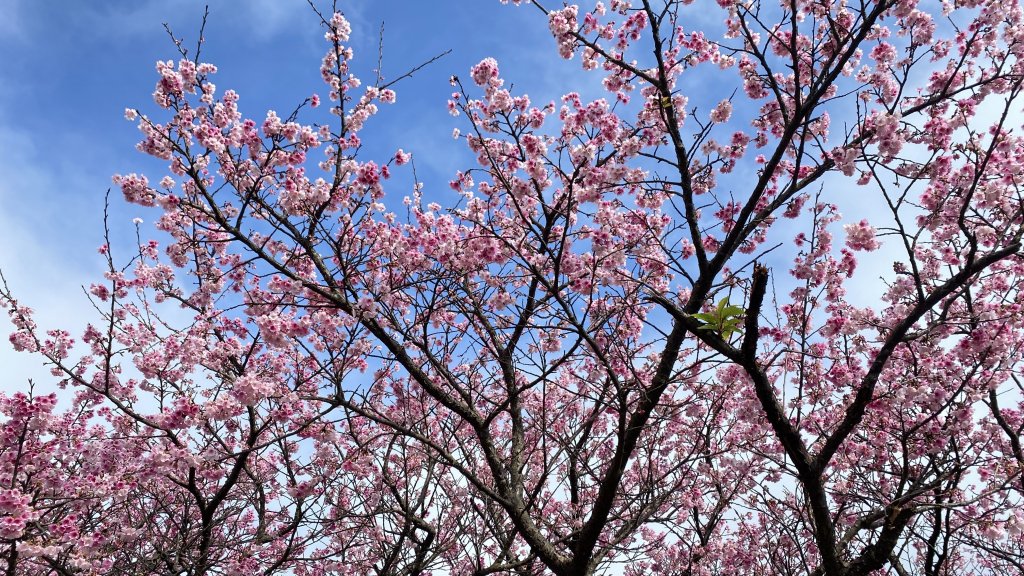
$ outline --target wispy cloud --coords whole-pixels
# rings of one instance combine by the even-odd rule
[[[169,23],[177,35],[189,38],[194,36],[207,3],[199,0],[149,0],[140,2],[110,4],[106,3],[91,3],[80,6],[84,26],[94,30],[106,30],[119,36],[151,38],[158,32],[162,23]],[[228,0],[210,5],[211,21],[217,28],[230,30],[239,42],[263,42],[296,29],[310,18],[308,6],[299,0]]]
[[[53,191],[76,187],[84,182],[75,172],[50,161],[28,133],[0,124],[0,146],[5,152],[0,158],[0,229],[0,267],[16,297],[37,312],[36,318],[41,328],[83,328],[92,311],[80,287],[101,277],[101,260],[88,258],[101,237],[102,208],[79,196],[63,196],[57,201]],[[5,338],[0,344],[0,365],[4,365],[4,378],[0,383],[0,392],[25,389],[28,379],[34,379],[41,390],[51,390],[54,380],[43,366],[41,357],[15,353]]]
[[[25,36],[23,24],[23,12],[24,0],[0,0],[0,29],[0,41],[19,41],[24,40]]]

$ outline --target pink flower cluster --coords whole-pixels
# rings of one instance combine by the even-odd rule
[[[846,245],[853,250],[864,251],[872,251],[878,249],[881,245],[876,237],[876,231],[865,219],[857,223],[844,225],[844,229],[846,233]]]
[[[398,98],[390,84],[365,85],[352,71],[351,24],[340,14],[320,16],[328,48],[319,64],[330,107],[313,95],[292,114],[242,115],[238,93],[212,85],[213,66],[187,60],[158,62],[154,119],[131,107],[124,114],[141,129],[139,150],[167,163],[161,179],[130,172],[113,179],[128,202],[159,215],[146,219],[166,241],[139,240],[125,259],[112,238],[99,251],[107,271],[87,288],[96,317],[83,330],[46,329],[0,284],[15,349],[40,355],[62,395],[0,394],[0,558],[14,574],[260,574],[601,573],[622,565],[626,574],[922,573],[1013,573],[1024,561],[1024,517],[1018,509],[1024,417],[1017,376],[1024,367],[1024,261],[1021,257],[1024,139],[1012,126],[1022,93],[1024,9],[1016,3],[985,0],[943,3],[945,25],[919,0],[884,3],[799,2],[778,7],[725,0],[713,3],[608,1],[547,11],[547,24],[563,59],[578,52],[600,95],[585,87],[538,101],[515,91],[492,57],[471,67],[467,84],[452,76],[453,137],[469,149],[471,164],[448,176],[450,192],[426,182],[393,194],[413,155],[364,132]],[[838,211],[853,193],[882,208],[886,218],[849,222]],[[683,27],[714,16],[720,23],[699,31]],[[882,257],[889,274],[862,270]]]

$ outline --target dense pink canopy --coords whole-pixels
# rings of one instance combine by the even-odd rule
[[[327,89],[284,115],[245,116],[236,93],[213,86],[216,68],[191,51],[158,64],[154,104],[125,111],[143,133],[138,150],[167,162],[167,175],[120,174],[114,178],[126,201],[159,210],[158,240],[144,240],[129,260],[101,248],[109,272],[89,289],[97,320],[86,328],[39,329],[24,303],[4,288],[14,347],[45,357],[68,400],[28,392],[0,397],[0,558],[10,575],[500,574],[825,575],[1009,574],[1024,571],[1024,391],[1020,378],[1024,323],[1022,84],[1024,80],[1024,12],[1015,1],[737,1],[617,0],[565,6],[513,0],[545,14],[559,54],[601,77],[606,94],[594,100],[570,91],[549,103],[514,92],[495,59],[485,59],[453,83],[449,109],[461,124],[456,134],[479,161],[442,186],[390,187],[392,172],[415,170],[415,150],[364,158],[359,137],[401,96],[401,83],[359,80],[351,68],[350,25],[341,12],[321,14],[327,52],[319,66]],[[840,208],[860,203],[876,207],[871,218],[843,218]]]

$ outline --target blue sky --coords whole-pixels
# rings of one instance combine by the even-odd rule
[[[134,151],[139,135],[134,123],[122,118],[127,106],[152,114],[156,59],[177,59],[177,53],[162,26],[165,21],[188,46],[194,45],[206,2],[211,6],[202,59],[218,65],[218,93],[230,87],[239,93],[242,114],[260,120],[269,108],[285,115],[313,92],[324,94],[318,66],[327,46],[317,18],[303,0],[110,0],[72,1],[0,0],[0,185],[0,269],[24,303],[36,309],[40,326],[68,328],[75,335],[93,317],[81,288],[101,278],[105,265],[95,249],[103,242],[103,199],[114,173],[144,172],[155,182],[166,173],[166,165]],[[379,29],[384,21],[384,76],[392,78],[446,50],[453,53],[397,85],[398,103],[384,108],[362,133],[365,158],[386,159],[398,148],[412,152],[428,198],[446,205],[447,183],[456,171],[476,165],[463,143],[451,139],[452,128],[467,126],[447,113],[450,74],[467,77],[469,68],[486,56],[496,57],[514,93],[529,93],[535,102],[546,103],[573,89],[587,100],[604,96],[599,75],[580,71],[579,60],[559,60],[544,15],[532,7],[503,6],[496,0],[343,0],[339,4],[353,25],[354,69],[365,79],[372,80],[377,59]],[[838,203],[850,222],[885,214],[878,195],[845,179],[829,177],[823,184],[827,201]],[[111,227],[115,249],[126,255],[134,241],[133,217],[152,220],[157,213],[125,204],[116,190],[111,195]],[[32,375],[42,383],[50,378],[36,357],[13,353],[5,342],[0,342],[0,362],[7,376],[0,389],[19,388]],[[896,245],[865,258],[856,281],[873,290],[850,290],[864,305],[877,302],[878,276],[891,274],[891,259],[899,256]],[[710,78],[698,72],[683,90],[703,112],[733,91],[734,73]],[[688,29],[720,21],[720,13],[697,1],[684,15]],[[399,199],[408,193],[409,175],[397,171],[388,193]],[[777,280],[785,279],[785,257],[779,253]],[[787,241],[795,231],[784,229],[778,239]],[[833,115],[833,126],[841,126],[843,118]],[[143,236],[153,234],[144,223]]]
[[[24,303],[36,309],[41,327],[63,327],[75,334],[94,316],[81,288],[101,278],[105,264],[95,250],[103,241],[103,199],[114,173],[146,172],[154,182],[166,174],[166,164],[134,151],[139,134],[134,123],[123,119],[126,106],[162,118],[152,101],[156,60],[179,57],[163,27],[164,23],[193,47],[207,0],[113,0],[45,2],[30,0],[0,0],[0,54],[0,188],[0,268]],[[504,6],[497,0],[340,0],[340,6],[353,25],[354,71],[371,81],[376,67],[380,26],[384,23],[384,76],[392,78],[448,49],[453,53],[397,85],[398,103],[383,108],[362,133],[364,158],[386,159],[399,147],[412,152],[427,198],[447,206],[447,183],[456,171],[476,165],[463,143],[451,139],[452,128],[467,126],[447,113],[451,74],[467,77],[469,68],[486,56],[496,57],[513,93],[528,93],[538,104],[557,99],[567,91],[579,91],[586,100],[605,96],[599,74],[582,72],[578,60],[560,60],[544,15],[531,6]],[[211,0],[202,59],[220,67],[213,80],[221,93],[229,87],[241,94],[240,109],[245,116],[261,120],[269,108],[284,116],[313,92],[325,94],[318,67],[326,47],[318,20],[304,0]],[[133,217],[154,220],[156,212],[125,204],[116,189],[111,193],[111,226],[115,256],[126,256],[134,243]],[[718,75],[712,70],[689,77],[689,104],[706,110],[733,91],[734,74]],[[41,383],[51,379],[35,357],[14,353],[0,341],[0,358],[9,379],[0,388],[20,387],[29,375]],[[685,22],[694,28],[720,21],[721,14],[698,5],[689,7]],[[397,170],[388,192],[397,199],[409,193],[409,176]],[[144,223],[143,236],[153,235]]]
[[[0,269],[21,301],[37,310],[40,327],[65,327],[76,335],[93,316],[81,287],[101,278],[105,265],[95,249],[103,242],[103,200],[114,173],[143,172],[158,181],[167,168],[133,149],[140,136],[134,124],[122,118],[127,106],[153,113],[154,61],[178,57],[162,23],[193,46],[206,2],[202,0],[123,0],[44,2],[29,0],[0,0],[0,157]],[[396,87],[398,103],[383,110],[363,134],[368,158],[386,158],[400,147],[414,153],[419,179],[443,189],[456,170],[473,165],[464,145],[449,137],[453,128],[465,126],[446,112],[450,74],[467,75],[469,67],[488,55],[498,58],[515,91],[527,91],[541,102],[557,98],[569,83],[577,90],[599,92],[599,78],[581,73],[577,61],[559,61],[544,15],[532,8],[506,6],[488,0],[344,0],[339,4],[353,25],[356,72],[369,79],[376,65],[379,29],[384,21],[384,75],[393,77],[450,48],[454,52]],[[271,108],[285,114],[313,92],[324,94],[318,66],[326,48],[317,18],[303,0],[211,0],[203,60],[218,64],[218,92],[231,87],[241,94],[240,108],[245,115],[259,119]],[[153,219],[156,214],[124,203],[116,189],[112,192],[110,224],[115,247],[125,256],[134,239],[133,218]],[[1,389],[19,389],[31,375],[42,385],[49,377],[35,357],[14,353],[3,341],[0,354],[6,377]]]

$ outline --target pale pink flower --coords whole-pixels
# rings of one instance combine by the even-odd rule
[[[727,122],[731,116],[732,110],[732,103],[728,100],[723,100],[718,104],[717,104],[710,114],[710,118],[713,122],[720,123]]]

